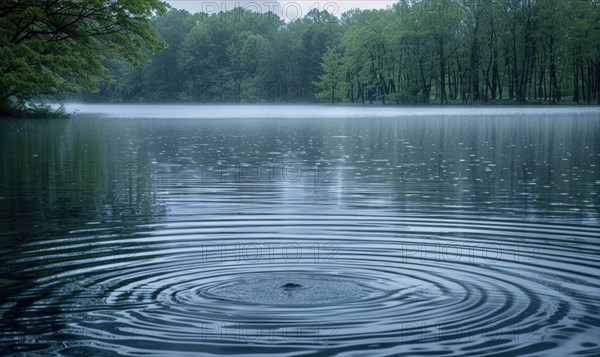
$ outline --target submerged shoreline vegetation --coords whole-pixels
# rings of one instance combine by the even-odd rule
[[[165,3],[152,0],[138,3],[100,1],[95,5],[56,2],[47,6],[45,1],[16,1],[8,5],[0,5],[0,38],[3,61],[0,65],[0,114],[27,114],[26,103],[53,95],[53,100],[113,103],[149,103],[168,102],[209,103],[331,103],[419,105],[440,104],[600,104],[600,4],[594,1],[540,0],[442,0],[400,1],[385,10],[351,10],[336,18],[325,10],[313,9],[301,18],[287,22],[272,13],[254,12],[240,7],[211,15],[167,8]]]
[[[22,103],[18,106],[13,106],[0,111],[0,119],[4,118],[25,117],[35,119],[39,118],[58,119],[63,119],[68,118],[73,114],[68,112],[63,104],[26,103]]]

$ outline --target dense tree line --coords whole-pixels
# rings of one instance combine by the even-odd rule
[[[240,8],[212,15],[191,13],[173,9],[164,16],[155,18],[152,23],[159,35],[169,44],[168,48],[153,56],[151,62],[140,68],[118,62],[110,64],[116,81],[102,83],[102,91],[96,94],[88,93],[87,99],[121,102],[187,101],[192,102],[232,102],[311,101],[367,103],[429,103],[534,102],[555,103],[559,102],[600,103],[600,0],[401,0],[386,10],[350,11],[337,18],[324,11],[314,9],[301,19],[286,23],[272,13],[256,13]]]

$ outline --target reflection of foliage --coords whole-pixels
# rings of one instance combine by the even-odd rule
[[[0,120],[0,143],[7,148],[0,157],[0,271],[0,310],[3,333],[9,329],[16,336],[13,345],[20,343],[31,347],[30,341],[18,340],[38,333],[52,339],[55,333],[64,328],[63,299],[75,298],[79,307],[95,298],[103,299],[105,291],[97,283],[98,274],[89,274],[89,266],[107,271],[139,262],[143,257],[143,253],[152,249],[144,240],[154,228],[151,224],[164,218],[166,209],[157,193],[157,182],[148,153],[154,147],[141,145],[132,149],[129,138],[122,140],[114,139],[119,130],[104,132],[96,124],[86,120]],[[44,323],[32,327],[29,316],[44,316]],[[10,342],[0,346],[0,355],[12,353]],[[73,335],[64,337],[72,341]],[[91,291],[97,288],[97,294]]]
[[[157,197],[156,176],[150,170],[151,165],[141,155],[134,163],[125,161],[113,162],[107,161],[106,157],[120,157],[119,153],[107,156],[102,135],[81,127],[68,125],[69,121],[41,121],[25,135],[18,135],[5,129],[9,122],[0,123],[0,141],[9,147],[20,148],[0,157],[0,217],[0,231],[4,232],[4,240],[29,243],[40,240],[71,239],[76,243],[77,237],[68,233],[90,223],[110,226],[119,221],[111,234],[126,236],[139,231],[137,225],[149,223],[165,215],[166,209]],[[116,252],[106,249],[103,254],[117,256],[129,256],[130,250]],[[124,150],[121,146],[112,145],[110,150]],[[72,248],[72,253],[77,255],[81,248]],[[40,140],[30,140],[33,134]]]

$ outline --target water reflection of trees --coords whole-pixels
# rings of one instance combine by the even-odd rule
[[[65,327],[60,306],[56,301],[76,293],[64,287],[83,277],[78,276],[62,281],[64,292],[50,291],[44,282],[48,278],[92,264],[135,264],[141,252],[151,249],[136,241],[153,230],[148,226],[165,216],[166,209],[157,195],[157,178],[145,153],[149,148],[134,149],[136,156],[128,156],[127,140],[114,140],[114,136],[103,135],[90,123],[79,124],[66,120],[26,122],[0,121],[0,128],[0,277],[0,313],[2,320],[0,335],[11,334],[15,339],[13,346],[18,346],[22,337],[56,333]],[[20,346],[25,350],[45,347],[34,343]],[[27,319],[43,316],[44,324],[35,324]],[[0,354],[11,353],[10,347],[6,347]],[[40,301],[49,301],[47,305],[40,305]]]
[[[1,140],[5,151],[0,157],[0,191],[3,197],[0,206],[11,219],[5,219],[2,223],[19,229],[24,228],[20,221],[31,222],[52,219],[79,221],[103,220],[120,217],[136,220],[160,215],[164,209],[157,200],[156,191],[157,178],[143,152],[134,157],[124,157],[123,153],[130,148],[123,147],[124,142],[100,135],[91,128],[75,125],[68,125],[68,121],[38,122],[36,127],[23,134],[5,130],[0,131]],[[7,122],[0,125],[15,125]]]
[[[339,125],[323,125],[321,134],[322,156],[329,161],[340,161],[341,183],[348,188],[361,183],[373,184],[363,186],[364,195],[374,198],[378,195],[382,202],[389,202],[399,209],[418,208],[439,209],[446,205],[471,205],[487,212],[512,210],[534,216],[570,211],[568,217],[597,215],[591,207],[600,203],[595,187],[598,173],[599,130],[598,121],[593,118],[551,117],[478,117],[466,118],[442,116],[435,118],[417,118],[354,120],[345,120]]]

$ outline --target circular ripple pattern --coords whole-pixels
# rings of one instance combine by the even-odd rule
[[[591,227],[550,224],[541,225],[506,220],[448,219],[420,214],[409,217],[335,215],[323,213],[318,215],[246,215],[227,222],[221,217],[140,226],[136,234],[118,242],[108,239],[88,241],[88,253],[73,257],[57,269],[57,273],[40,280],[31,294],[46,292],[45,299],[36,299],[27,309],[29,314],[45,316],[50,309],[61,310],[60,330],[43,335],[50,341],[62,337],[64,353],[83,353],[154,354],[159,349],[181,354],[200,350],[216,355],[222,350],[263,354],[292,354],[316,348],[315,354],[343,354],[350,350],[369,350],[370,355],[418,355],[440,350],[449,355],[481,355],[539,353],[565,348],[593,356],[597,348],[598,321],[593,317],[597,307],[597,247],[593,243],[599,230]],[[51,255],[65,255],[59,244],[50,254],[45,242],[35,250],[51,266]],[[93,255],[117,243],[119,247],[110,258]],[[70,242],[89,239],[88,232],[73,232]],[[4,316],[16,309],[4,306]]]
[[[572,120],[557,115],[479,118],[477,111],[467,118],[438,118],[445,109],[436,109],[435,117],[331,120],[210,120],[74,119],[68,123],[52,121],[47,133],[27,134],[43,144],[46,137],[62,137],[56,156],[50,157],[35,144],[26,148],[15,135],[4,139],[34,167],[41,161],[56,162],[72,148],[82,156],[123,158],[144,165],[106,166],[96,182],[77,186],[67,182],[25,182],[16,176],[6,180],[15,190],[0,188],[0,247],[0,355],[165,356],[430,356],[599,356],[600,322],[598,318],[600,235],[597,116],[582,117],[576,108]],[[215,175],[222,162],[272,163],[276,161],[302,163],[303,177],[274,178],[264,169],[265,180],[243,181],[234,165]],[[447,181],[431,179],[443,164],[454,168]],[[213,164],[212,171],[199,167],[207,161]],[[323,158],[340,165],[323,165]],[[28,194],[27,186],[41,190]],[[126,179],[112,177],[126,172]],[[326,181],[335,173],[339,180]]]
[[[218,282],[208,286],[197,293],[206,300],[214,299],[232,302],[243,302],[251,304],[268,305],[297,306],[342,303],[347,303],[360,300],[381,290],[376,287],[363,284],[355,276],[351,279],[320,274],[308,273],[299,271],[294,273],[272,271],[255,276],[250,276],[225,282]]]

